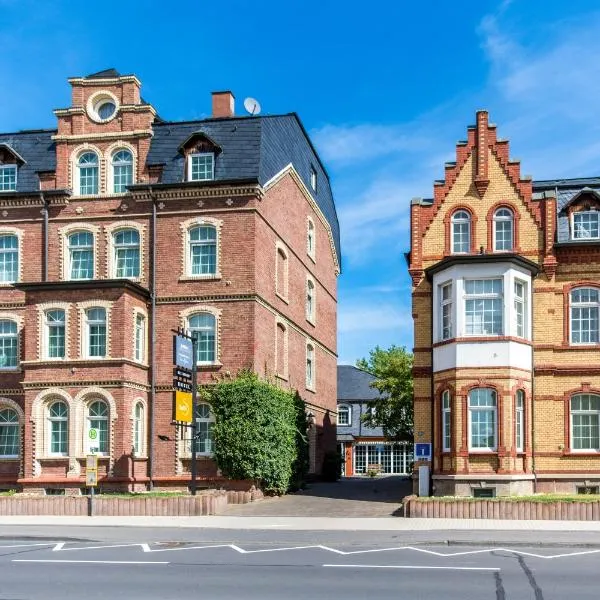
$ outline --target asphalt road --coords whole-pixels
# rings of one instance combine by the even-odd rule
[[[233,531],[223,532],[222,540],[214,530],[192,531],[162,530],[163,539],[157,541],[158,530],[121,528],[112,532],[107,528],[63,528],[62,537],[45,538],[40,531],[24,530],[21,534],[8,532],[2,527],[0,542],[0,600],[125,598],[132,599],[181,599],[186,597],[208,599],[339,599],[388,598],[435,599],[512,599],[519,600],[598,599],[600,582],[600,546],[570,547],[513,544],[505,547],[479,542],[472,546],[462,543],[446,545],[424,543],[409,547],[405,540],[388,538],[380,532],[345,533],[337,532],[315,532]]]

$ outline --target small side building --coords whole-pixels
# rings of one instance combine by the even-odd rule
[[[338,392],[337,405],[337,435],[338,451],[343,458],[342,469],[342,476],[362,475],[373,469],[388,474],[408,474],[412,472],[412,446],[406,443],[398,443],[385,437],[381,427],[369,427],[363,422],[363,418],[371,409],[369,403],[381,397],[379,391],[371,385],[376,378],[371,374],[351,365],[337,365],[337,388]]]

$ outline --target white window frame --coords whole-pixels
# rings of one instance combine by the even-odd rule
[[[196,432],[199,432],[199,423],[206,423],[209,432],[211,428],[210,426],[216,422],[215,417],[212,408],[209,403],[205,402],[199,402],[197,407],[197,411],[199,411],[201,406],[209,406],[209,417],[200,417],[197,412],[195,419],[197,426]],[[196,452],[196,456],[205,456],[209,457],[214,455],[214,439],[211,435],[211,451],[200,451],[197,447]],[[194,443],[199,443],[199,439]]]
[[[198,331],[211,331],[205,327],[201,328],[191,327],[190,322],[194,317],[203,314],[211,316],[214,321],[214,327],[212,330],[214,338],[214,345],[213,360],[205,361],[197,360],[196,364],[199,366],[208,366],[218,364],[219,348],[219,338],[218,334],[219,328],[219,316],[213,312],[201,309],[198,309],[191,313],[187,317],[187,325],[186,329],[191,333]],[[199,351],[197,347],[197,352]]]
[[[112,194],[123,194],[127,193],[127,186],[135,184],[135,156],[131,149],[126,147],[119,147],[112,150],[110,156],[110,171],[111,175],[110,188]],[[125,167],[130,166],[130,181],[125,185],[125,189],[121,190],[116,189],[115,167]],[[116,162],[116,156],[122,152],[126,152],[130,155],[130,160],[126,161],[121,160]]]
[[[317,190],[317,172],[315,168],[311,164],[310,171],[310,184],[311,188],[315,193]]]
[[[505,279],[502,275],[497,277],[465,278],[463,282],[464,295],[462,308],[463,312],[464,333],[465,337],[496,337],[504,335],[505,328],[504,291]],[[473,301],[482,300],[499,300],[500,304],[499,313],[501,317],[501,326],[499,332],[489,332],[485,331],[477,332],[468,332],[467,307],[467,302],[473,300]],[[484,282],[489,281],[500,281],[500,293],[494,292],[472,293],[467,293],[467,283],[480,281]],[[483,329],[483,319],[480,327]],[[483,315],[487,311],[483,311]]]
[[[579,286],[569,291],[569,339],[571,345],[580,346],[597,346],[600,342],[600,288],[585,286]],[[581,342],[583,341],[574,341],[573,318],[573,312],[575,308],[582,309],[588,309],[592,312],[595,308],[596,314],[596,323],[598,323],[597,341]],[[598,301],[574,302],[573,297],[574,293],[583,290],[587,290],[594,291],[597,295]],[[589,332],[590,338],[593,331],[590,327]],[[588,321],[592,321],[591,317]],[[583,332],[580,329],[580,334]]]
[[[146,314],[139,310],[134,310],[134,325],[133,348],[134,360],[141,363],[145,363],[147,354],[147,327],[146,320],[147,322]],[[140,329],[139,322],[141,319],[141,327]]]
[[[123,279],[129,279],[137,282],[141,277],[143,256],[142,258],[142,235],[138,228],[134,227],[120,227],[111,233],[112,274],[114,278]],[[137,249],[138,255],[138,271],[136,275],[119,275],[118,270],[118,249],[132,250],[130,249]],[[118,235],[131,230],[137,234],[138,238],[137,244],[123,243],[117,243],[116,239]]]
[[[570,442],[570,451],[574,453],[581,453],[585,454],[600,453],[600,408],[597,410],[585,410],[581,409],[575,410],[573,408],[573,400],[579,397],[586,396],[593,398],[597,398],[600,404],[600,395],[592,393],[583,392],[572,395],[569,401]],[[598,447],[594,448],[575,448],[574,426],[573,419],[574,415],[585,415],[593,417],[595,416],[599,432]]]
[[[78,196],[98,196],[101,192],[101,162],[99,153],[95,149],[85,148],[77,153],[74,163],[75,175],[75,188]],[[95,166],[91,163],[85,163],[91,165],[87,167],[80,164],[81,158],[87,154],[93,154],[96,158],[95,169],[96,167],[96,190],[93,192],[82,193],[81,168],[92,168]]]
[[[16,253],[16,277],[13,279],[0,280],[0,286],[12,284],[18,282],[20,279],[21,255],[20,248],[21,250],[20,237],[16,232],[0,230],[0,238],[8,237],[15,238],[17,243],[16,250],[15,248],[5,249],[4,248],[0,249],[0,255],[12,254]]]
[[[452,338],[454,334],[453,313],[453,282],[449,281],[439,285],[439,289],[440,311],[439,316],[440,326],[439,339],[442,341]],[[448,320],[448,334],[445,335],[446,326],[445,325],[445,319],[447,315]],[[449,291],[448,297],[444,299],[444,291],[448,289]],[[446,316],[444,310],[448,311]]]
[[[570,220],[571,222],[571,230],[572,234],[571,239],[576,240],[595,240],[600,239],[600,211],[594,209],[594,210],[572,212]],[[597,224],[598,235],[594,236],[590,235],[577,235],[577,232],[575,222],[575,216],[582,216],[585,215],[596,216]]]
[[[311,277],[307,276],[306,283],[306,291],[305,314],[306,320],[310,323],[314,325],[316,321],[316,286],[315,282]]]
[[[66,275],[65,279],[69,281],[89,281],[95,279],[96,271],[96,237],[93,231],[86,229],[74,229],[65,233],[66,257]],[[92,239],[91,246],[74,246],[73,248],[77,250],[82,249],[91,249],[92,255],[92,273],[91,277],[81,278],[73,278],[72,273],[73,259],[71,249],[71,236],[83,233],[90,235]]]
[[[315,263],[316,259],[316,229],[315,224],[312,218],[308,216],[307,221],[307,254]]]
[[[345,404],[338,405],[337,418],[337,426],[341,426],[343,427],[352,425],[352,406]],[[342,422],[342,419],[340,417],[343,413],[347,415],[347,422]]]
[[[441,397],[442,420],[441,424],[442,442],[442,452],[451,452],[451,438],[452,430],[451,415],[450,390],[443,390]]]
[[[87,434],[91,428],[91,420],[99,420],[106,421],[106,429],[107,433],[106,446],[106,450],[103,451],[99,449],[96,454],[100,456],[109,456],[111,447],[111,407],[109,403],[105,398],[99,397],[94,397],[87,402],[85,407],[86,429],[86,439],[87,441],[85,451],[87,452],[91,452],[90,448],[96,447],[92,444],[99,443],[99,439],[96,443],[91,440]],[[95,416],[91,417],[90,412],[91,406],[97,402],[102,402],[106,407],[107,413],[105,417]]]
[[[96,306],[87,306],[84,312],[84,336],[84,355],[86,359],[95,360],[102,360],[109,357],[109,309],[101,305]],[[99,309],[103,310],[105,318],[103,322],[105,330],[104,335],[104,354],[101,356],[91,356],[91,330],[90,328],[95,325],[99,325],[101,321],[90,321],[89,315],[90,311]]]
[[[458,209],[451,215],[451,249],[451,254],[466,254],[470,253],[472,244],[472,219],[470,213],[464,209]],[[467,224],[467,250],[455,250],[456,239],[457,232],[455,230],[455,225],[463,225]],[[459,216],[463,214],[467,217]]]
[[[509,252],[514,250],[515,236],[515,223],[514,214],[512,210],[506,207],[500,207],[494,212],[493,219],[493,232],[494,252]],[[498,245],[499,241],[498,236],[498,224],[510,222],[510,246],[507,248],[499,248]],[[507,214],[500,214],[502,213],[509,213]]]
[[[308,342],[306,345],[306,378],[305,376],[306,389],[311,391],[315,391],[316,387],[316,370],[315,365],[316,361],[315,356],[315,347],[312,343]]]
[[[48,456],[55,456],[57,457],[69,455],[70,411],[69,404],[62,398],[54,398],[46,404],[46,414],[48,438],[47,453]],[[53,441],[52,437],[53,431],[53,424],[57,422],[62,422],[66,423],[66,451],[54,452],[52,449]],[[66,405],[67,412],[65,417],[53,417],[50,413],[51,407],[58,403]]]
[[[200,224],[195,224],[188,228],[187,233],[187,276],[194,278],[212,278],[217,276],[219,269],[219,249],[218,236],[219,234],[217,226],[211,223],[204,223]],[[215,247],[215,261],[214,272],[202,273],[192,273],[193,263],[193,250],[196,246],[200,247],[213,246]],[[196,240],[192,241],[191,237],[192,231],[203,228],[214,230],[215,237],[214,240]]]
[[[68,354],[67,318],[68,317],[66,308],[60,307],[48,307],[43,312],[44,338],[44,342],[43,346],[44,350],[43,358],[46,360],[65,360]],[[62,323],[63,335],[64,351],[63,356],[50,356],[50,331],[51,327],[59,327],[61,322],[57,321],[50,322],[48,319],[48,313],[59,311],[63,313],[63,319]],[[59,326],[55,324],[59,322]]]
[[[18,454],[0,454],[0,460],[11,459],[19,459],[21,454],[22,436],[22,421],[20,412],[13,406],[8,405],[0,401],[0,411],[4,410],[8,410],[13,412],[17,417],[16,423],[4,421],[0,422],[0,427],[4,427],[8,426],[17,428],[17,444]]]
[[[8,164],[0,165],[0,194],[3,193],[16,191],[18,180],[18,168],[16,164]],[[3,183],[4,177],[4,171],[14,171],[14,188],[12,184],[10,188],[5,188]]]
[[[468,438],[469,452],[475,453],[488,452],[496,452],[498,443],[498,396],[496,391],[492,388],[480,387],[482,388],[474,388],[469,391],[467,400],[468,420]],[[491,412],[493,415],[494,426],[493,437],[493,446],[481,447],[473,445],[473,414],[480,412]],[[471,393],[472,393],[478,390],[490,390],[495,401],[493,406],[471,406]]]
[[[187,181],[210,181],[214,180],[215,164],[215,156],[214,152],[205,152],[201,153],[195,153],[188,155],[187,164]],[[209,178],[200,178],[194,179],[192,178],[193,170],[193,159],[201,157],[211,157],[211,172]]]
[[[514,335],[519,338],[528,339],[528,289],[527,282],[517,278],[513,279],[513,295]],[[519,312],[522,319],[521,326],[520,325],[521,331],[519,331]],[[522,291],[521,295],[518,294],[518,287],[520,286]]]
[[[518,453],[523,453],[525,446],[525,398],[526,398],[524,390],[520,389],[516,391],[515,398],[515,448]]]
[[[20,339],[21,331],[20,322],[16,319],[10,316],[11,315],[4,316],[0,314],[0,322],[6,321],[14,324],[16,330],[14,334],[5,334],[0,331],[0,336],[4,339],[15,339],[16,365],[4,366],[0,365],[0,372],[18,371],[20,368]]]
[[[138,400],[134,402],[132,418],[133,420],[133,428],[132,447],[134,456],[139,457],[146,456],[146,445],[145,441],[146,421],[146,408],[144,402]],[[141,418],[138,414],[138,409],[141,409]]]

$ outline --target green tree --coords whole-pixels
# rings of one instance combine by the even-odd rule
[[[413,381],[412,377],[413,355],[404,348],[393,345],[388,349],[383,349],[377,346],[371,351],[368,359],[363,358],[357,361],[356,366],[374,375],[375,379],[371,385],[381,393],[381,398],[369,403],[369,407],[376,409],[368,412],[363,418],[366,425],[374,427],[382,427],[385,436],[393,440],[402,441],[411,441],[413,436]]]

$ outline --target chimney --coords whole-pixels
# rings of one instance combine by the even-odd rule
[[[234,115],[234,97],[231,91],[212,92],[212,118],[233,117]]]

